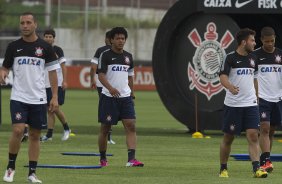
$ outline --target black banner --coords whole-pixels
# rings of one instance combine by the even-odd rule
[[[197,5],[198,11],[202,11],[206,13],[225,13],[248,14],[282,14],[282,0],[197,0]]]

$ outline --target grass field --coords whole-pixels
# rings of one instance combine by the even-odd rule
[[[236,184],[250,184],[269,183],[277,184],[281,182],[281,175],[282,162],[274,162],[275,170],[267,179],[258,179],[252,178],[251,163],[244,161],[235,161],[231,158],[229,162],[229,172],[230,178],[226,179],[218,178],[219,164],[219,144],[221,140],[221,135],[205,131],[212,137],[209,139],[192,139],[184,126],[176,121],[167,111],[160,100],[156,92],[136,92],[136,98],[137,128],[138,136],[137,159],[141,160],[146,166],[142,168],[126,168],[127,155],[123,128],[121,124],[113,128],[113,138],[118,144],[108,146],[108,153],[114,154],[113,158],[108,156],[109,166],[101,169],[79,170],[57,169],[48,169],[38,168],[37,173],[40,179],[46,184],[55,184],[59,183],[74,184],[90,184],[94,183],[109,184],[123,184],[127,183],[142,184],[184,184],[188,183],[207,184],[229,183]],[[42,143],[41,152],[39,163],[44,164],[77,165],[98,165],[99,157],[88,157],[62,156],[60,152],[98,152],[97,141],[97,135],[100,125],[96,122],[97,118],[97,103],[98,101],[96,92],[70,90],[67,92],[66,103],[62,108],[67,116],[71,128],[76,135],[65,142],[60,141],[62,128],[57,119],[56,129],[52,142]],[[2,90],[2,124],[0,128],[0,174],[4,173],[7,162],[8,139],[10,134],[9,98],[10,90]],[[27,154],[27,143],[23,143],[17,161],[17,165],[15,179],[15,183],[27,183],[26,178],[27,168],[22,167],[28,163]],[[233,144],[232,153],[247,153],[247,144],[244,136],[237,138]],[[281,145],[276,138],[273,149],[273,153],[281,153],[282,149]]]

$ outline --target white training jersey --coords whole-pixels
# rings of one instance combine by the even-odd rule
[[[257,59],[255,55],[251,54],[244,56],[240,55],[236,52],[232,52],[228,54],[227,54],[224,60],[221,70],[220,75],[224,74],[228,76],[229,80],[230,83],[235,86],[239,87],[239,92],[237,95],[233,95],[229,90],[226,90],[226,94],[224,102],[225,105],[232,107],[241,107],[256,106],[257,104],[257,99],[254,84],[254,73],[256,69],[256,65]]]
[[[274,52],[273,53],[269,53],[265,52],[262,48],[259,48],[252,53],[257,56],[258,60],[258,70],[255,76],[257,78],[258,82],[258,97],[270,102],[277,102],[281,100],[282,100],[282,50],[275,48]]]
[[[110,84],[120,92],[120,97],[129,97],[131,94],[131,90],[128,84],[128,77],[134,75],[133,59],[131,54],[125,51],[122,52],[124,53],[118,54],[111,50],[107,50],[101,54],[99,61],[98,70],[99,73],[105,73],[107,79]],[[103,87],[101,92],[107,96],[112,97],[107,88]]]
[[[11,42],[8,46],[6,51],[4,60],[3,67],[13,70],[13,76],[14,82],[12,88],[11,96],[11,100],[19,101],[30,104],[46,104],[47,102],[46,98],[45,81],[45,67],[48,71],[55,70],[60,67],[59,66],[55,53],[50,45],[40,38],[39,38],[34,42],[25,42],[21,37],[21,39]]]

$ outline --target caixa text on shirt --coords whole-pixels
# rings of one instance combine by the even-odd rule
[[[42,60],[35,58],[19,58],[17,61],[19,65],[31,65],[40,66],[40,64]]]
[[[277,72],[281,73],[281,67],[278,67],[272,66],[270,67],[261,67],[260,70],[262,73],[277,73]]]
[[[248,68],[244,68],[246,69],[238,69],[237,71],[237,75],[253,75],[254,73],[254,69]]]
[[[129,67],[127,66],[113,66],[112,69],[112,71],[117,71],[128,72]]]

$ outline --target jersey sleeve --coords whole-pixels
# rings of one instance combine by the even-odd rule
[[[56,54],[58,57],[59,64],[65,63],[66,62],[66,58],[65,60],[63,49],[61,47],[57,47],[56,51],[55,49]]]
[[[6,50],[5,55],[5,56],[2,66],[8,69],[9,69],[13,66],[14,60],[12,45],[10,44],[9,44]]]
[[[226,56],[225,57],[223,61],[219,75],[220,75],[224,74],[228,76],[230,72],[231,68],[231,61],[230,57]]]
[[[108,65],[107,58],[108,58],[106,53],[105,55],[105,52],[101,54],[99,58],[98,68],[97,72],[98,70],[98,73],[106,73],[107,71]]]
[[[54,70],[60,68],[59,61],[58,63],[57,57],[53,48],[51,45],[48,45],[46,48],[45,66],[48,72],[49,71]]]
[[[128,76],[134,76],[134,64],[132,55],[129,56],[131,57],[129,57],[131,61],[130,64],[130,66],[128,72]]]
[[[95,53],[93,58],[91,59],[91,63],[96,64],[98,65],[99,57],[101,54],[100,49],[97,49]]]

